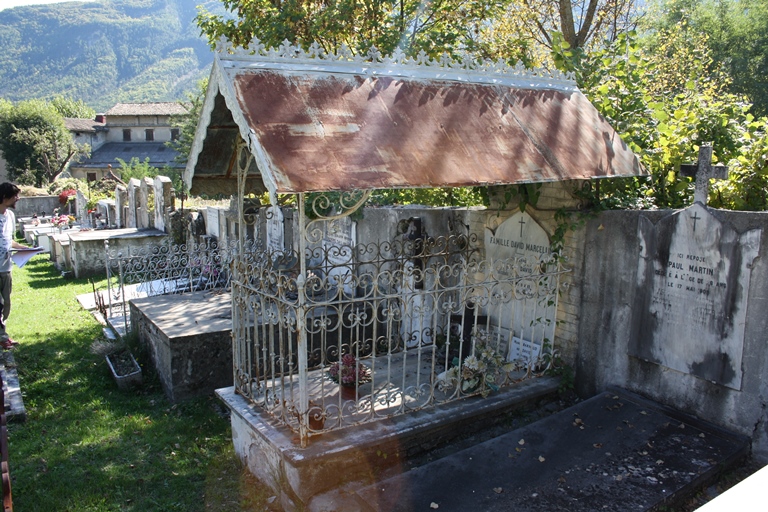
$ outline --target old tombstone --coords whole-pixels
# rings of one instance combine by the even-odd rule
[[[353,280],[354,248],[356,244],[356,224],[348,216],[324,222],[324,236],[321,242],[325,259],[323,266],[329,285],[333,286],[343,291],[345,297],[353,297],[355,292]]]
[[[115,189],[115,213],[114,224],[116,228],[122,228],[127,226],[127,217],[128,193],[126,187],[119,185]]]
[[[207,230],[208,234],[218,239],[220,235],[220,222],[219,218],[221,214],[220,208],[212,207],[208,207],[206,210],[206,220]]]
[[[269,206],[265,210],[266,222],[266,246],[269,252],[281,254],[285,252],[285,234],[283,213],[281,207]]]
[[[139,201],[137,209],[137,228],[141,229],[145,229],[154,227],[154,214],[150,216],[150,211],[154,209],[154,179],[146,177],[140,180],[139,195]]]
[[[89,217],[88,212],[87,203],[88,201],[84,194],[79,190],[77,190],[75,200],[76,213],[76,217],[79,223],[85,227],[92,227],[90,216]]]
[[[638,228],[640,255],[638,270],[638,297],[636,306],[641,313],[629,346],[630,355],[737,390],[741,388],[742,372],[742,357],[748,292],[752,262],[758,255],[762,230],[758,229],[739,234],[728,222],[722,222],[699,200],[693,206],[665,217],[655,224],[641,216]]]
[[[543,227],[527,212],[518,211],[499,225],[495,230],[486,227],[485,234],[486,259],[502,280],[520,276],[500,290],[502,297],[491,301],[488,310],[503,339],[509,342],[508,360],[532,361],[538,358],[545,342],[552,339],[556,312],[553,304],[541,283],[535,276],[542,260],[550,256],[550,239]]]
[[[127,184],[128,202],[127,214],[125,221],[125,228],[137,228],[137,220],[138,210],[140,207],[140,196],[139,191],[141,184],[139,179],[131,178]]]
[[[408,257],[404,262],[402,268],[402,283],[400,287],[402,302],[401,308],[402,312],[401,334],[408,347],[416,347],[422,344],[430,344],[433,340],[433,333],[431,327],[431,321],[434,305],[434,300],[427,277],[422,259],[420,255],[424,249],[424,241],[428,238],[423,225],[423,219],[419,217],[412,217],[400,223],[398,228],[401,233],[404,253]]]
[[[172,189],[172,183],[169,177],[163,176],[158,176],[154,178],[153,188],[154,190],[154,227],[159,230],[166,231],[165,220],[165,214],[168,208],[173,208]]]

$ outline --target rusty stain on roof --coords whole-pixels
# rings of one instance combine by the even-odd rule
[[[209,183],[223,179],[237,139],[248,133],[256,161],[255,176],[262,175],[280,193],[410,187],[457,187],[643,175],[639,161],[578,88],[518,87],[500,84],[351,73],[289,70],[231,66],[226,69],[214,66],[220,82],[213,92],[218,97],[208,102],[212,109],[209,124],[198,128],[206,130],[205,142],[200,144],[191,170],[198,185],[207,179]]]

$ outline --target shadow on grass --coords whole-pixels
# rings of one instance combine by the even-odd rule
[[[90,285],[89,278],[71,279],[66,279],[62,277],[61,273],[50,261],[41,257],[39,258],[34,258],[23,267],[29,276],[28,287],[36,289],[44,289],[75,286],[82,285]],[[100,281],[106,280],[106,276],[98,276],[95,280]]]
[[[215,398],[210,395],[175,404],[168,402],[153,368],[143,360],[144,384],[136,389],[121,391],[112,379],[103,354],[93,350],[95,340],[100,337],[101,326],[95,321],[82,328],[72,328],[66,318],[55,318],[56,326],[39,337],[21,345],[14,353],[28,415],[27,423],[11,425],[11,456],[15,503],[19,510],[263,510],[270,494],[263,486],[248,478],[233,451],[229,422]]]

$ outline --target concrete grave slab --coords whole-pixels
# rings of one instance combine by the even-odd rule
[[[746,437],[732,434],[707,423],[680,414],[626,391],[613,389],[527,426],[394,477],[373,484],[358,491],[358,510],[371,511],[403,512],[432,510],[435,503],[440,511],[592,512],[598,510],[638,512],[674,502],[676,498],[698,490],[709,479],[748,453],[750,443]]]

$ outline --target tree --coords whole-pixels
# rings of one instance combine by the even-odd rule
[[[727,90],[732,93],[748,96],[753,105],[753,113],[757,116],[768,116],[768,81],[764,72],[768,64],[768,3],[764,0],[656,0],[651,5],[650,13],[644,25],[652,34],[676,26],[685,29],[687,34],[704,36],[714,64],[720,67],[732,78]],[[657,39],[652,39],[650,43],[661,44]]]
[[[76,144],[66,128],[62,117],[53,106],[41,100],[28,100],[11,107],[6,106],[0,109],[0,149],[7,163],[9,178],[21,184],[34,185],[40,187],[48,183],[64,170],[72,159],[89,152],[90,148]]]
[[[638,43],[637,37],[632,33],[622,35],[601,50],[588,53],[573,51],[562,38],[554,37],[555,60],[562,69],[574,71],[580,88],[640,157],[644,167],[650,171],[649,179],[622,179],[600,181],[599,187],[584,195],[590,205],[612,208],[679,208],[691,204],[693,189],[691,179],[680,175],[680,164],[696,161],[699,146],[706,142],[713,142],[714,160],[728,164],[739,162],[744,172],[732,174],[727,186],[718,184],[709,201],[714,205],[736,206],[735,195],[756,199],[737,203],[742,209],[763,209],[768,205],[758,199],[765,196],[760,179],[748,179],[766,168],[758,162],[765,144],[750,142],[765,140],[765,123],[754,119],[742,97],[726,92],[731,79],[725,74],[712,71],[715,67],[704,36],[693,37],[681,24],[658,33],[659,44],[650,52]]]
[[[202,110],[208,85],[208,77],[198,82],[196,91],[187,95],[188,101],[184,105],[187,110],[186,114],[172,116],[170,121],[172,126],[179,128],[179,137],[166,143],[166,145],[178,152],[176,159],[177,163],[186,163],[189,156]]]
[[[88,106],[81,100],[76,100],[58,95],[50,103],[53,108],[63,117],[70,118],[92,119],[95,117],[96,113],[94,109]]]
[[[359,54],[374,46],[384,54],[392,53],[398,46],[412,56],[422,50],[433,57],[462,47],[471,50],[475,47],[475,37],[483,24],[501,14],[505,1],[487,2],[480,0],[437,0],[429,2],[406,0],[361,3],[354,0],[221,0],[230,15],[214,15],[202,8],[196,21],[213,46],[222,36],[236,46],[246,47],[256,35],[266,46],[277,47],[285,40],[307,46],[316,41],[326,52],[336,51],[343,43]]]

